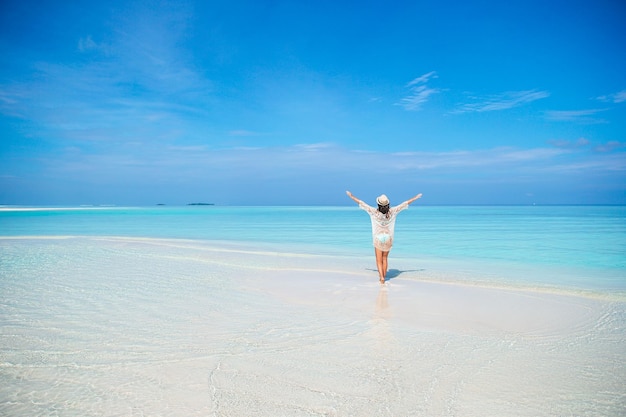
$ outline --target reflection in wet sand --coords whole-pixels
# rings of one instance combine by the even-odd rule
[[[386,319],[390,317],[390,314],[388,300],[388,287],[385,283],[385,285],[381,285],[376,301],[375,312],[375,318],[379,318]]]
[[[392,317],[392,312],[389,306],[389,289],[387,285],[381,285],[376,299],[373,317],[370,321],[371,326],[370,333],[373,340],[375,349],[378,351],[382,351],[388,354],[393,344],[394,337],[390,327],[389,319]]]

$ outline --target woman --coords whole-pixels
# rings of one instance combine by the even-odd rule
[[[373,244],[375,248],[376,261],[380,283],[384,285],[386,277],[388,262],[388,255],[393,243],[394,229],[396,217],[399,212],[407,208],[409,204],[422,197],[421,193],[397,206],[390,208],[389,199],[383,194],[376,199],[378,205],[377,209],[368,205],[354,196],[349,190],[345,193],[360,206],[359,207],[368,212],[371,219],[373,239]]]

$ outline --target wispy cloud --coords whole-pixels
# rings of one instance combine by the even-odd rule
[[[84,36],[79,39],[77,47],[79,52],[84,53],[95,51],[96,52],[101,52],[107,54],[111,52],[111,46],[104,43],[98,43],[94,41],[91,35]]]
[[[379,167],[384,160],[384,175],[441,175],[462,178],[466,175],[501,176],[505,178],[523,174],[540,181],[544,172],[572,171],[583,165],[588,169],[605,170],[607,158],[611,158],[611,169],[626,171],[626,159],[623,152],[609,154],[608,150],[619,151],[625,147],[625,143],[609,142],[605,153],[591,152],[586,148],[545,147],[524,149],[509,147],[441,152],[402,152],[392,153],[349,149],[328,143],[301,144],[292,146],[211,148],[203,146],[171,146],[160,150],[152,148],[150,143],[138,146],[130,153],[128,148],[119,148],[111,154],[87,155],[77,160],[75,152],[49,163],[50,169],[57,170],[69,169],[75,175],[120,175],[125,178],[141,176],[151,170],[147,178],[156,173],[166,177],[168,172],[176,173],[176,178],[185,178],[192,182],[220,171],[221,179],[246,178],[251,182],[261,180],[260,174],[283,179],[333,177],[340,182],[355,175],[365,181],[370,177],[377,178],[382,170],[363,167]],[[139,165],[143,171],[136,171]]]
[[[612,142],[605,145],[607,152],[596,152],[589,147],[570,148],[550,147],[523,148],[503,147],[435,152],[391,152],[351,149],[329,143],[306,143],[290,146],[227,147],[219,148],[199,145],[154,147],[152,143],[138,143],[134,146],[108,147],[106,152],[89,152],[79,149],[68,149],[43,158],[33,155],[31,161],[39,167],[43,179],[54,178],[56,184],[82,183],[86,190],[95,188],[94,199],[106,188],[112,202],[129,197],[120,190],[158,188],[152,197],[186,195],[186,199],[210,193],[212,200],[222,203],[245,202],[241,195],[260,199],[272,197],[257,203],[272,204],[278,201],[291,204],[304,188],[309,202],[318,201],[315,196],[324,196],[336,202],[339,195],[353,184],[360,184],[361,188],[403,191],[411,187],[446,183],[467,190],[481,190],[488,193],[492,184],[523,184],[531,188],[544,186],[548,177],[555,191],[562,192],[562,186],[574,184],[583,179],[593,184],[599,181],[610,182],[612,187],[619,187],[626,171],[626,154],[623,143]],[[31,175],[28,169],[4,169],[5,182]],[[103,189],[92,185],[101,184]]]
[[[27,119],[37,128],[51,130],[53,137],[86,140],[104,138],[110,141],[126,141],[134,137],[158,138],[186,128],[193,133],[199,119],[199,109],[206,109],[212,98],[212,85],[194,65],[193,60],[180,45],[185,37],[184,22],[189,14],[186,10],[170,14],[153,14],[136,11],[143,17],[137,20],[134,11],[117,23],[116,30],[107,38],[110,43],[98,42],[93,35],[80,36],[72,47],[85,55],[78,61],[45,62],[39,60],[29,68],[33,76],[0,85],[0,112],[8,116]],[[188,119],[196,123],[185,128]]]
[[[567,149],[574,149],[584,147],[590,144],[590,141],[587,139],[582,137],[575,141],[565,140],[550,140],[548,143],[558,148]]]
[[[301,144],[297,144],[292,147],[293,150],[307,152],[317,152],[332,149],[337,147],[331,143],[323,143]]]
[[[406,86],[409,91],[408,95],[401,99],[398,104],[404,108],[405,110],[414,111],[420,110],[423,104],[428,101],[429,97],[441,91],[440,89],[432,88],[427,85],[430,80],[437,77],[435,70],[430,72],[425,74],[410,81]]]
[[[179,152],[201,152],[206,151],[208,150],[208,146],[204,145],[191,145],[187,146],[169,146],[168,149],[172,151]]]
[[[257,136],[261,135],[261,133],[253,131],[242,129],[238,129],[240,130],[232,130],[228,132],[229,137],[230,136],[243,137],[248,137]]]
[[[548,97],[549,93],[545,91],[535,90],[525,90],[523,91],[513,91],[481,97],[471,97],[472,102],[459,105],[452,113],[483,112],[505,110],[520,106],[538,100]]]
[[[606,123],[605,120],[593,117],[595,115],[599,113],[608,110],[606,109],[589,109],[585,110],[576,110],[554,111],[546,111],[545,114],[546,119],[553,121],[568,121],[586,123]]]
[[[624,149],[626,148],[626,144],[625,142],[615,141],[609,141],[609,142],[597,146],[595,149],[598,152],[606,153],[616,151],[614,150]]]
[[[615,103],[621,103],[626,101],[626,90],[623,90],[616,93],[600,96],[596,99],[604,102]]]
[[[553,148],[543,148],[521,149],[509,147],[500,147],[491,149],[473,150],[463,150],[444,152],[410,152],[396,153],[386,157],[389,162],[390,170],[422,170],[426,171],[433,170],[451,170],[460,171],[480,169],[488,170],[519,167],[517,168],[524,169],[535,163],[540,164],[566,154],[566,151]]]
[[[566,150],[579,150],[584,148],[592,150],[599,153],[610,153],[626,149],[626,142],[616,141],[609,141],[605,143],[593,144],[587,139],[582,137],[575,141],[563,140],[550,140],[548,143],[558,148]]]

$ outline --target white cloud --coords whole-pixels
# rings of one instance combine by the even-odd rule
[[[139,148],[129,155],[128,149],[118,148],[119,154],[95,155],[80,159],[80,165],[76,165],[77,160],[74,154],[68,156],[67,164],[55,160],[50,166],[85,170],[89,173],[99,169],[119,173],[124,170],[134,169],[139,163],[155,175],[163,176],[170,170],[180,177],[198,174],[201,178],[218,171],[221,178],[248,178],[254,182],[257,173],[271,174],[274,178],[295,178],[334,175],[338,180],[347,176],[383,173],[387,176],[399,176],[415,174],[444,175],[482,174],[507,177],[522,173],[536,177],[540,172],[554,172],[557,167],[573,169],[583,163],[587,168],[604,169],[603,154],[585,151],[585,149],[541,148],[522,149],[509,147],[475,150],[460,150],[444,152],[407,152],[389,153],[377,151],[352,150],[327,143],[313,143],[289,146],[245,148],[239,147],[217,149],[200,146],[173,146],[157,150],[152,149],[151,144],[145,144],[146,152]],[[616,149],[623,148],[624,144],[611,142],[606,144],[606,148]],[[626,158],[621,158],[621,170],[626,169]]]
[[[454,113],[481,112],[504,110],[516,107],[541,99],[548,97],[549,93],[545,91],[531,90],[526,90],[522,91],[513,91],[482,97],[474,97],[474,102],[462,104],[458,106]]]
[[[240,130],[232,130],[228,132],[229,137],[230,136],[245,137],[256,136],[261,135],[257,132],[243,129],[238,129]]]
[[[0,84],[0,114],[30,120],[37,129],[50,129],[52,136],[75,140],[129,141],[136,137],[149,137],[155,140],[170,135],[198,137],[201,125],[214,98],[212,83],[195,67],[193,57],[179,44],[184,37],[184,18],[169,14],[156,17],[155,29],[131,12],[109,37],[111,44],[97,43],[91,35],[80,37],[76,49],[89,55],[75,62],[33,62],[32,72],[38,75]],[[189,120],[194,121],[190,127],[185,123]]]
[[[25,108],[20,108],[20,103],[24,98],[24,93],[21,89],[14,85],[8,86],[4,85],[0,85],[0,114],[2,114],[10,117],[21,118],[25,118]]]
[[[205,145],[189,145],[187,146],[170,146],[167,148],[171,151],[186,152],[200,152],[208,150],[208,147]]]
[[[545,115],[548,120],[555,121],[569,121],[589,123],[605,123],[605,120],[591,117],[599,113],[604,111],[608,109],[589,109],[585,110],[577,110],[555,111],[549,111],[545,112]]]
[[[610,141],[604,144],[603,144],[596,147],[595,150],[599,152],[611,152],[620,149],[626,148],[626,143],[617,141]]]
[[[561,140],[552,140],[548,142],[552,145],[558,148],[569,149],[578,148],[586,146],[590,144],[590,141],[585,138],[581,137],[577,141]]]
[[[131,191],[135,189],[153,189],[151,199],[162,200],[165,196],[188,195],[187,199],[208,193],[219,202],[238,202],[248,204],[258,197],[279,196],[282,203],[294,204],[300,201],[318,201],[316,195],[338,202],[343,191],[358,184],[361,189],[393,189],[397,192],[415,187],[421,188],[428,183],[440,200],[446,192],[436,188],[438,183],[469,190],[482,190],[488,194],[495,183],[505,186],[523,183],[533,187],[542,187],[548,179],[556,196],[564,187],[584,180],[591,184],[609,183],[619,186],[626,171],[626,153],[615,144],[607,144],[614,152],[594,152],[591,148],[564,149],[552,147],[523,149],[508,147],[440,152],[387,152],[349,149],[326,143],[313,143],[288,146],[246,148],[238,147],[220,148],[197,146],[154,147],[150,142],[131,147],[110,147],[105,154],[74,150],[31,159],[45,177],[54,177],[57,184],[80,183],[90,189],[99,183],[120,199],[135,197]],[[19,177],[25,174],[18,169],[5,170],[5,174]],[[277,203],[273,200],[258,203]],[[447,198],[455,200],[448,192]],[[501,201],[495,196],[491,201]]]
[[[413,111],[420,110],[423,104],[428,101],[429,97],[442,91],[438,89],[428,87],[427,84],[432,78],[437,78],[436,71],[432,71],[414,79],[408,83],[406,87],[409,88],[409,94],[400,100],[399,104],[406,110]]]
[[[336,147],[332,144],[328,143],[314,143],[312,144],[299,144],[293,145],[292,149],[297,150],[301,150],[307,152],[313,152],[322,151]]]
[[[435,71],[431,71],[431,72],[425,74],[421,76],[414,79],[407,84],[408,88],[414,85],[423,84],[427,83],[431,78],[437,78],[436,72]]]
[[[488,169],[509,167],[513,168],[517,164],[521,167],[528,166],[529,163],[540,163],[565,154],[566,152],[560,149],[548,148],[519,149],[507,147],[500,147],[484,150],[461,150],[445,152],[404,152],[391,154],[383,158],[390,160],[389,170],[405,170],[409,169],[426,170],[445,170],[450,169],[461,170],[481,168]]]
[[[98,43],[93,40],[91,35],[80,38],[78,42],[78,49],[81,53],[85,53],[90,51],[94,51],[106,53],[110,53],[110,46],[103,43]]]
[[[598,100],[606,102],[615,103],[621,103],[626,101],[626,90],[623,90],[616,93],[601,96],[597,97]]]

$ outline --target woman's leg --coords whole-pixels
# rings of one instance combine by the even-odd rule
[[[382,255],[383,261],[383,268],[385,279],[388,271],[388,259],[389,251],[383,251]]]
[[[387,259],[389,252],[387,251],[383,251],[375,247],[376,262],[379,275],[379,279],[381,283],[385,283],[385,278],[387,271]]]

